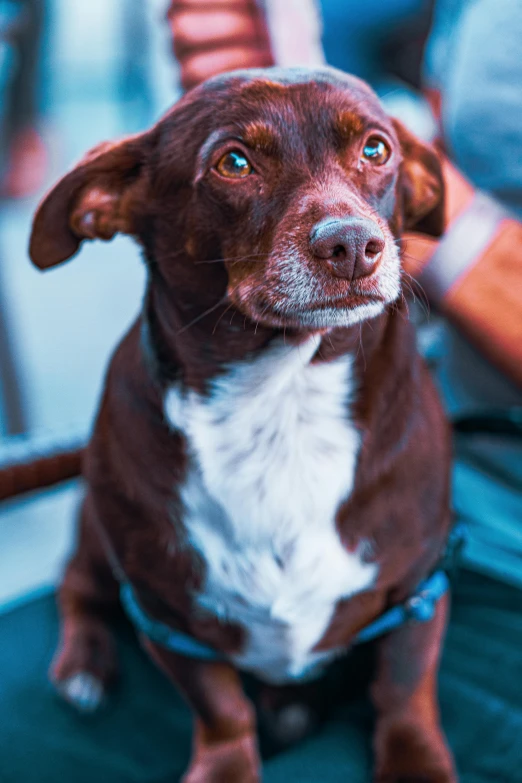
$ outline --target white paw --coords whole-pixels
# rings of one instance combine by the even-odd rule
[[[66,680],[56,684],[57,690],[64,699],[82,713],[91,713],[97,710],[103,702],[105,694],[103,685],[99,679],[93,675],[87,672],[78,672]]]

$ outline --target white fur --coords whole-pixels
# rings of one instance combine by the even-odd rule
[[[166,394],[165,411],[170,424],[184,433],[190,448],[191,466],[181,493],[186,530],[191,544],[201,553],[206,565],[206,582],[197,599],[200,606],[221,618],[239,623],[247,629],[248,638],[245,650],[234,658],[237,665],[275,683],[305,676],[332,653],[312,653],[330,623],[337,602],[374,584],[378,567],[362,558],[367,542],[361,541],[355,553],[343,548],[335,524],[336,511],[352,490],[360,441],[357,431],[349,419],[349,403],[353,394],[352,359],[348,356],[326,364],[310,364],[318,344],[315,337],[297,348],[276,344],[254,360],[240,363],[216,381],[208,398],[193,392],[183,395],[175,385]]]
[[[384,311],[386,305],[381,302],[372,302],[367,304],[361,305],[351,308],[342,308],[326,307],[308,312],[297,312],[296,316],[302,325],[317,329],[324,328],[332,328],[338,326],[351,326],[361,322],[375,317]],[[286,317],[292,314],[289,312],[285,312]]]

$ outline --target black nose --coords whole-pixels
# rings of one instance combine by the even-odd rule
[[[379,226],[373,221],[367,218],[351,217],[353,218],[337,219],[327,218],[315,225],[310,234],[310,246],[313,253],[316,258],[325,260],[334,275],[351,280],[370,275],[376,269],[385,246],[385,238]]]

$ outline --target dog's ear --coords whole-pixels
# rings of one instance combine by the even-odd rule
[[[144,167],[154,142],[153,130],[113,143],[103,143],[92,149],[79,163],[54,186],[41,202],[34,217],[29,249],[30,256],[34,264],[42,269],[61,263],[75,254],[84,239],[97,239],[109,240],[118,232],[133,234],[137,233],[137,225],[144,208],[146,183]]]
[[[399,200],[402,204],[403,222],[404,229],[439,237],[444,232],[444,181],[440,156],[434,148],[422,142],[411,133],[397,119],[393,121],[401,146],[403,158],[401,166],[399,185]]]

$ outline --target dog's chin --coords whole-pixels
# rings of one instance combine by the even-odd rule
[[[291,303],[268,305],[264,304],[246,305],[243,301],[241,309],[250,320],[264,327],[273,328],[299,330],[322,330],[340,327],[350,327],[362,322],[377,317],[386,309],[386,300],[374,298],[357,297],[357,301],[348,303],[319,303],[301,308],[297,306],[293,307]]]
[[[355,306],[343,308],[326,306],[288,314],[284,318],[289,326],[291,321],[294,328],[299,327],[309,329],[329,329],[337,327],[350,327],[362,322],[376,317],[384,311],[385,303],[381,301],[372,301]]]

